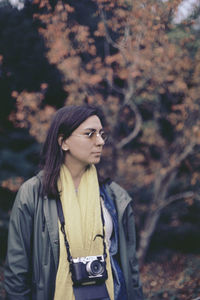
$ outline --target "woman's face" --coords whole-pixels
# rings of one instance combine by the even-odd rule
[[[104,141],[100,134],[103,130],[101,122],[99,118],[95,115],[85,120],[71,135],[70,137],[65,140],[62,144],[62,148],[65,152],[65,164],[68,165],[68,164],[76,166],[79,165],[83,168],[89,164],[97,164],[100,160],[104,143]],[[87,135],[94,131],[95,133],[90,136]]]

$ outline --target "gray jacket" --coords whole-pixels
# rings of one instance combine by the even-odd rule
[[[59,244],[58,221],[56,202],[54,199],[42,198],[40,191],[41,189],[41,176],[40,174],[25,182],[18,191],[11,214],[9,228],[7,256],[5,270],[5,278],[4,283],[8,300],[53,300],[55,287],[55,282],[59,259]],[[141,300],[143,299],[139,276],[135,245],[136,245],[135,234],[135,227],[130,196],[118,185],[114,181],[105,188],[116,205],[118,214],[120,259],[125,279],[129,300]]]

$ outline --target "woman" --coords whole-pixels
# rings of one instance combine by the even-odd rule
[[[25,182],[19,190],[15,200],[10,219],[7,255],[5,273],[5,287],[7,295],[7,299],[24,300],[28,299],[39,300],[108,299],[113,300],[138,300],[143,299],[139,277],[136,256],[136,245],[132,204],[130,197],[119,185],[111,181],[99,181],[95,165],[99,163],[106,136],[103,130],[103,117],[99,109],[87,105],[64,107],[58,110],[49,129],[42,153],[42,171],[36,176]]]

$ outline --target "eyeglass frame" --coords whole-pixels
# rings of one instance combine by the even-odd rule
[[[96,135],[96,138],[100,136],[105,143],[106,141],[108,138],[108,137],[105,132],[106,131],[102,130],[99,132],[98,132],[94,129],[89,132],[90,133],[76,134],[72,133],[71,136],[77,136],[84,137],[84,136],[92,140],[94,138],[92,137]],[[102,137],[102,134],[105,134],[105,138]]]

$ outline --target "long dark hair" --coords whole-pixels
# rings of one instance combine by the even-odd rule
[[[43,169],[43,194],[49,197],[57,198],[58,196],[57,182],[59,175],[61,166],[64,160],[64,153],[61,147],[58,142],[58,138],[60,135],[63,137],[63,141],[69,137],[76,128],[88,118],[94,115],[98,116],[103,126],[104,124],[104,117],[102,112],[99,107],[87,105],[83,105],[79,106],[66,106],[58,110],[55,114],[47,134],[47,136],[43,146],[41,157],[40,167]]]

